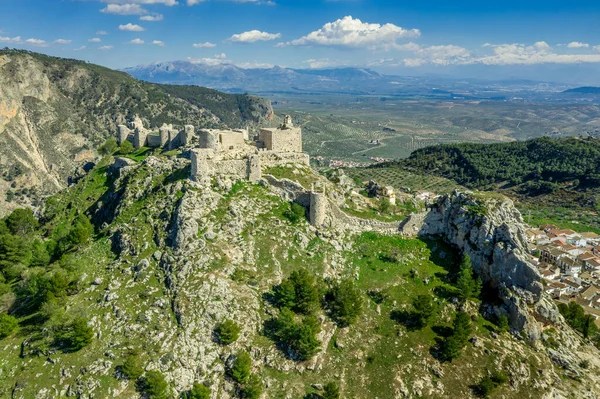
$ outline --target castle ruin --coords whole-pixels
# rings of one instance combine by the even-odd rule
[[[186,125],[183,130],[174,129],[172,125],[164,125],[158,129],[158,132],[154,132],[148,129],[144,128],[143,123],[138,116],[128,125],[118,125],[118,132],[117,141],[119,145],[128,140],[132,143],[134,148],[138,149],[142,147],[161,148],[171,149],[190,144],[194,134],[194,127],[191,125]]]
[[[247,179],[256,183],[262,176],[262,168],[294,164],[309,165],[309,156],[302,152],[302,137],[301,128],[294,127],[290,116],[286,116],[282,125],[278,128],[262,128],[254,140],[250,140],[247,130],[225,130],[203,129],[198,131],[198,146],[191,150],[192,173],[191,178],[202,183],[207,183],[216,175]]]

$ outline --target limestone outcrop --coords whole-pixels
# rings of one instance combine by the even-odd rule
[[[503,196],[480,193],[455,192],[451,195],[441,197],[424,213],[412,215],[400,225],[400,230],[404,235],[438,236],[455,246],[465,254],[469,255],[476,271],[491,289],[497,289],[505,305],[499,311],[508,314],[511,325],[516,331],[524,331],[532,341],[540,338],[540,327],[527,307],[539,304],[543,297],[543,288],[540,275],[528,259],[528,245],[524,235],[525,227],[521,216],[511,200]],[[555,306],[550,306],[545,318],[558,318],[558,312]]]

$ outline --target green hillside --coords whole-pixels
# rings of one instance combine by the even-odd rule
[[[569,138],[553,139],[545,137],[525,141],[485,144],[466,143],[432,146],[414,151],[409,158],[368,168],[352,170],[348,172],[364,181],[370,179],[394,186],[398,189],[407,188],[445,193],[457,186],[480,190],[500,192],[514,199],[527,221],[534,225],[549,223],[554,223],[580,231],[587,230],[600,232],[600,219],[598,215],[600,208],[600,140],[593,138]]]
[[[258,388],[269,398],[325,398],[322,386],[338,387],[342,398],[449,397],[475,397],[492,376],[493,397],[537,398],[551,375],[563,377],[562,390],[577,386],[577,380],[569,378],[570,372],[554,366],[549,358],[505,331],[505,321],[478,312],[482,301],[464,291],[472,272],[458,273],[460,258],[452,248],[440,242],[367,233],[328,237],[315,232],[302,216],[293,218],[290,205],[263,185],[241,183],[199,191],[187,178],[189,169],[181,154],[157,152],[137,158],[139,163],[118,179],[110,173],[107,157],[79,183],[49,199],[39,221],[26,211],[17,211],[0,223],[1,318],[0,397],[36,397],[50,389],[85,397],[139,397],[140,393],[154,392],[151,397],[176,397],[196,384],[206,384],[217,398],[234,398]],[[189,208],[199,224],[184,255],[176,252],[177,215]],[[560,336],[548,331],[543,345],[555,345]],[[308,170],[295,175],[315,179],[320,178]],[[235,366],[234,356],[252,364]],[[284,284],[291,284],[293,295],[285,294]],[[304,269],[305,277],[293,276]]]

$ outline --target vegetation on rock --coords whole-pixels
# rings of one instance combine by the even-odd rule
[[[215,330],[216,336],[219,342],[223,345],[228,345],[234,342],[238,339],[241,328],[238,324],[231,320],[227,319],[218,325]]]

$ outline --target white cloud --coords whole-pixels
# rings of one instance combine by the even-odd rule
[[[508,44],[486,44],[484,48],[492,50],[492,54],[482,55],[483,54],[473,55],[471,51],[459,46],[452,45],[427,47],[414,51],[414,56],[400,60],[387,61],[388,64],[402,62],[405,66],[416,67],[427,64],[440,65],[466,65],[471,64],[494,65],[521,65],[554,64],[600,63],[600,54],[579,54],[557,53],[547,42],[541,41],[530,45],[518,43]],[[582,46],[571,46],[571,48],[582,48]],[[600,46],[596,49],[600,52]]]
[[[72,40],[62,39],[58,39],[53,42],[56,44],[69,44],[73,41]]]
[[[25,44],[29,44],[30,45],[44,47],[48,45],[44,40],[34,38],[30,38],[24,41]]]
[[[0,43],[17,44],[23,43],[22,42],[22,40],[20,36],[12,37],[14,38],[8,37],[1,37],[0,35]]]
[[[113,49],[114,46],[110,45],[105,45],[107,46],[102,46],[97,49],[104,51]]]
[[[142,26],[135,24],[129,23],[125,25],[119,25],[119,30],[124,31],[136,32],[140,32],[145,30]]]
[[[589,44],[580,42],[572,42],[567,45],[568,48],[589,48]]]
[[[230,2],[239,3],[247,3],[259,5],[275,5],[275,2],[271,0],[225,0]],[[205,2],[209,0],[187,0],[187,5],[190,6],[196,5]]]
[[[100,43],[102,40],[99,38],[92,38],[88,40],[88,42],[93,43]]]
[[[162,21],[164,17],[163,16],[162,14],[156,14],[152,15],[147,15],[140,17],[140,20],[144,21],[153,22]]]
[[[142,4],[146,5],[155,4],[161,4],[167,6],[174,6],[179,4],[180,3],[176,0],[101,0],[102,2],[110,4]]]
[[[165,45],[165,43],[163,41],[155,40],[151,43],[154,45],[161,46],[161,47]]]
[[[216,47],[216,44],[210,43],[211,42],[206,42],[204,43],[196,43],[192,45],[195,48],[212,48]]]
[[[143,44],[145,43],[144,40],[140,39],[141,38],[138,38],[134,39],[126,43],[133,44]]]
[[[554,52],[550,46],[544,42],[538,42],[531,46],[526,46],[522,44],[504,44],[492,46],[494,53],[493,55],[481,57],[473,59],[472,63],[479,63],[487,65],[528,65],[550,63],[563,64],[586,63],[591,63],[600,62],[600,55],[596,54],[561,54]]]
[[[281,33],[272,33],[264,32],[257,30],[253,30],[245,32],[239,34],[235,34],[226,41],[238,43],[253,43],[259,41],[267,41],[277,39],[281,37]]]
[[[137,15],[146,14],[148,11],[144,9],[144,8],[137,4],[122,4],[124,5],[116,4],[108,4],[106,7],[100,10],[103,13],[109,14],[126,15]]]
[[[351,16],[347,16],[343,18],[326,24],[318,30],[312,32],[305,36],[290,42],[280,44],[280,46],[286,45],[303,46],[334,46],[354,48],[384,48],[396,44],[398,40],[419,37],[421,32],[417,29],[412,29],[408,30],[390,23],[382,25],[374,23],[363,23],[360,19],[355,19]]]
[[[226,54],[222,53],[218,54],[211,58],[194,58],[188,57],[188,61],[195,64],[200,64],[212,66],[224,64],[229,64],[229,63],[226,59]]]
[[[237,66],[244,69],[263,69],[272,68],[275,66],[272,64],[268,63],[264,63],[253,61],[249,62],[236,63],[236,67]]]
[[[409,66],[419,65],[425,63],[429,63],[437,65],[446,65],[463,63],[469,60],[471,55],[470,51],[462,47],[454,45],[440,45],[436,46],[432,46],[418,49],[414,52],[416,57],[411,59],[405,59],[404,63]]]
[[[96,32],[96,35],[108,35],[108,32],[107,32],[103,30],[100,30]]]
[[[332,60],[328,58],[323,58],[319,59],[310,59],[301,62],[308,65],[312,69],[330,68],[337,67],[341,67],[353,65],[352,63],[348,61]]]
[[[87,48],[84,44],[84,46],[82,46],[78,48],[74,49],[74,51],[81,51],[86,49]]]

